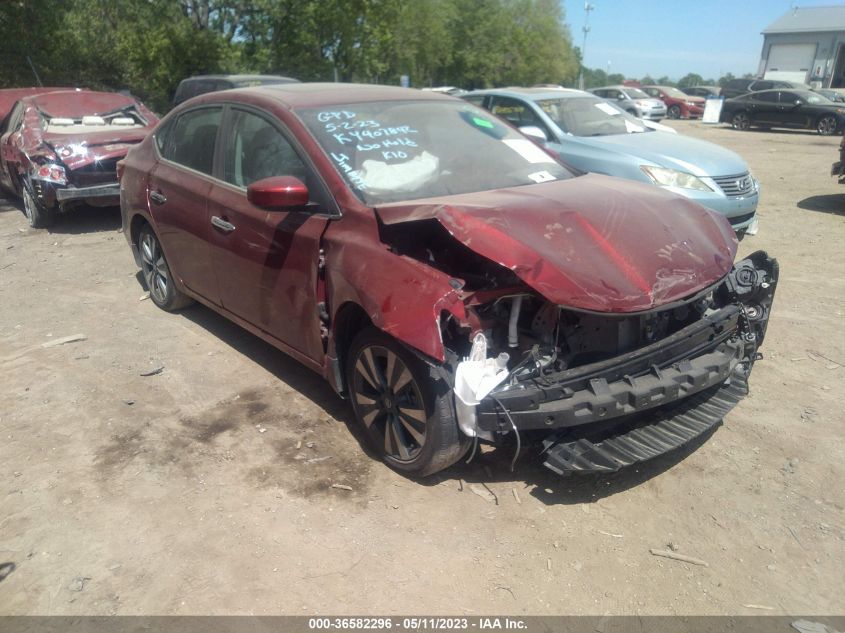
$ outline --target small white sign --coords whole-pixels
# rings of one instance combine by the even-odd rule
[[[519,139],[509,139],[502,141],[508,146],[515,151],[529,163],[554,163],[555,161],[545,152],[539,147],[531,141]]]
[[[718,99],[706,99],[704,111],[702,118],[702,123],[718,123],[720,118],[720,114],[723,106],[724,100],[720,98]]]

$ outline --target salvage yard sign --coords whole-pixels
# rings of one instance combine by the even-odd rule
[[[719,122],[721,110],[723,106],[724,101],[722,98],[716,99],[706,99],[704,111],[702,117],[702,123],[717,123]]]

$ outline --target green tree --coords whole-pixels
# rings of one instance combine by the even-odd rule
[[[679,80],[677,85],[682,88],[691,86],[702,85],[704,82],[703,78],[699,75],[694,73],[689,73],[683,77]]]
[[[20,86],[38,86],[39,82],[48,85],[62,82],[64,67],[64,49],[56,35],[62,31],[69,6],[61,0],[44,0],[40,2],[31,2],[20,0],[8,0],[0,4],[0,50],[3,62],[0,66],[0,88]]]
[[[720,77],[717,84],[721,87],[725,86],[727,84],[736,78],[732,73],[728,72],[725,76]]]

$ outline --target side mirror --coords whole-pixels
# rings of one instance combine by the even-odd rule
[[[519,127],[520,132],[529,137],[540,140],[544,142],[548,140],[546,133],[540,127],[532,125],[527,125]]]
[[[794,103],[794,104],[796,107],[802,105],[803,103],[804,102],[800,99],[796,99]]]
[[[270,210],[284,210],[299,207],[303,207],[309,202],[309,193],[305,184],[297,178],[292,176],[275,176],[256,181],[247,187],[247,199],[256,206]]]
[[[624,94],[621,94],[617,96],[617,100],[622,101],[624,101],[626,98]]]

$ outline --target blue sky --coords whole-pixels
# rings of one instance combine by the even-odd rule
[[[628,78],[640,78],[648,73],[656,79],[664,75],[676,80],[691,72],[714,80],[730,71],[737,76],[757,72],[763,40],[761,31],[793,6],[843,5],[845,1],[823,0],[808,2],[775,0],[589,0],[595,9],[590,12],[585,61],[586,67],[607,69],[610,60],[610,73],[622,73]],[[583,0],[561,0],[574,45],[582,46],[585,13]]]

